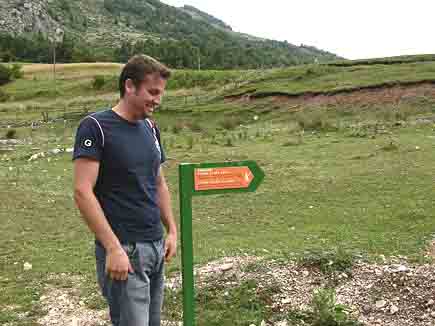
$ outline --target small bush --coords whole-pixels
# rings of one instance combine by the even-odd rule
[[[187,145],[189,150],[193,149],[194,145],[194,138],[192,136],[188,136],[187,141]]]
[[[22,65],[18,64],[13,64],[11,68],[10,69],[11,73],[11,77],[14,79],[19,79],[23,78],[24,74],[22,70]]]
[[[14,61],[16,58],[14,54],[10,51],[6,51],[1,53],[0,52],[0,56],[3,62],[7,62]]]
[[[303,137],[298,135],[297,137],[291,138],[286,142],[283,145],[284,147],[295,146],[301,145],[303,142]]]
[[[211,141],[210,143],[214,145],[218,145],[220,143],[218,143],[216,135],[212,135],[211,137]]]
[[[349,137],[361,138],[365,138],[369,136],[369,131],[366,125],[357,125],[355,126],[351,126],[350,129]]]
[[[328,119],[327,115],[323,112],[319,110],[314,112],[308,112],[304,113],[304,112],[297,113],[295,117],[296,121],[300,128],[300,129],[310,131],[310,130],[314,131],[329,132],[336,131],[338,130],[337,126],[333,125]]]
[[[220,121],[219,124],[223,129],[228,130],[233,130],[241,124],[241,120],[237,118],[225,118],[225,119]]]
[[[204,129],[202,125],[197,121],[193,121],[193,122],[189,124],[189,127],[191,131],[196,132],[202,132]]]
[[[6,132],[5,137],[7,139],[15,139],[17,135],[17,131],[14,129],[10,129]]]
[[[176,123],[176,124],[172,126],[171,131],[172,129],[172,133],[177,134],[184,129],[184,125],[181,123]]]
[[[106,82],[105,77],[101,75],[99,75],[94,77],[92,84],[93,89],[98,90],[100,90],[105,86]]]
[[[303,311],[297,310],[293,310],[288,313],[287,318],[293,324],[299,325],[322,326],[363,326],[360,322],[354,319],[349,316],[350,309],[346,305],[337,304],[336,299],[336,294],[334,289],[325,288],[315,291],[309,309]]]
[[[9,68],[4,65],[0,65],[0,85],[4,85],[12,81],[12,72]]]
[[[318,267],[323,273],[344,272],[348,272],[352,267],[354,262],[354,258],[352,254],[340,248],[332,251],[310,251],[304,254],[304,256],[299,260],[302,265],[307,266],[314,267]]]
[[[311,304],[311,310],[309,314],[311,321],[311,326],[351,326],[362,325],[359,322],[348,317],[348,313],[350,310],[347,306],[336,303],[336,294],[334,289],[319,289],[316,293],[315,291]]]
[[[390,151],[397,151],[399,148],[398,144],[393,140],[390,140],[390,142],[382,147],[381,146],[381,150],[389,152]]]
[[[42,117],[42,121],[46,123],[49,121],[49,115],[48,111],[45,111],[41,112]]]
[[[5,102],[9,99],[9,95],[7,93],[0,89],[0,103]]]

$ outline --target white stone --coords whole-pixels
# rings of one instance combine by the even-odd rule
[[[25,262],[23,266],[25,272],[26,271],[31,270],[32,268],[32,264],[31,264],[27,262]]]
[[[291,303],[291,299],[290,298],[286,298],[282,300],[281,303],[283,304],[287,304]]]
[[[278,322],[274,325],[277,326],[288,326],[288,324],[286,320]]]
[[[227,263],[229,264],[225,264],[220,267],[220,270],[225,272],[226,271],[231,270],[233,268],[234,264],[232,263]]]
[[[54,155],[58,154],[62,152],[62,150],[58,149],[54,149],[49,152]]]
[[[399,310],[399,308],[397,306],[393,305],[390,307],[390,313],[393,314],[397,313]]]
[[[380,309],[384,307],[386,307],[384,306],[388,303],[384,300],[378,300],[376,303],[376,308]]]
[[[408,272],[410,270],[407,266],[401,265],[400,265],[392,272]]]

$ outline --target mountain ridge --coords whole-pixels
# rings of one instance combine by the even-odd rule
[[[192,6],[186,6],[179,8],[167,5],[157,0],[78,0],[71,2],[64,0],[4,0],[0,5],[0,33],[17,37],[26,37],[37,34],[51,40],[57,39],[60,44],[66,38],[80,44],[81,48],[75,52],[88,52],[87,56],[103,56],[116,61],[123,60],[134,52],[145,52],[150,53],[167,62],[174,67],[192,68],[198,64],[198,56],[202,56],[202,65],[211,69],[275,67],[307,63],[329,61],[339,59],[335,54],[304,45],[298,46],[286,42],[264,39],[242,33],[234,32],[230,26],[221,20]],[[0,41],[0,52],[5,52],[4,47]],[[77,61],[81,56],[77,55],[70,61]]]

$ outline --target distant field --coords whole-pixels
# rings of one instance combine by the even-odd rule
[[[409,63],[416,62],[435,61],[435,54],[423,54],[421,55],[410,55],[390,57],[382,58],[368,59],[354,60],[340,61],[329,63],[325,63],[325,65],[338,66],[348,66],[367,65],[371,65],[382,64],[386,65],[397,64]]]
[[[59,72],[67,71],[72,72],[76,71],[85,72],[89,70],[93,70],[92,71],[101,69],[107,71],[118,71],[122,68],[123,64],[113,63],[73,63],[71,64],[56,64],[56,70]],[[27,64],[23,66],[23,70],[25,74],[31,74],[38,73],[51,72],[53,68],[53,64]]]

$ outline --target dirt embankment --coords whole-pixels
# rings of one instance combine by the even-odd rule
[[[260,99],[269,98],[280,103],[299,104],[312,104],[316,105],[329,104],[337,105],[348,104],[374,104],[397,103],[407,99],[419,97],[428,97],[435,98],[435,80],[430,80],[426,81],[401,83],[394,83],[332,91],[324,92],[309,92],[294,94],[289,94],[278,92],[257,93],[253,90],[247,93],[233,96],[228,96],[225,100],[230,101],[251,102]]]

